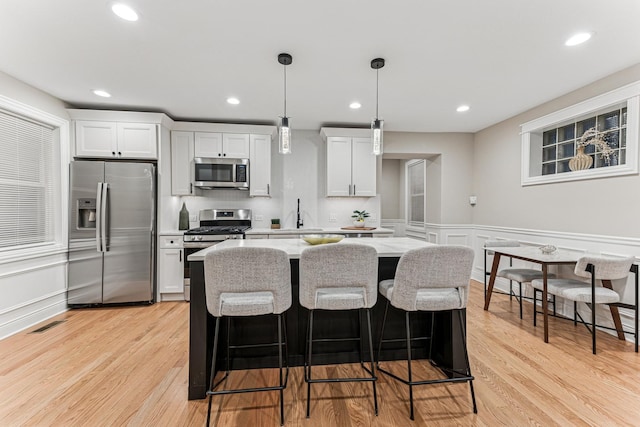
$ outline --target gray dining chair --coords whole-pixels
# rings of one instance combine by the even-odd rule
[[[212,396],[219,395],[253,392],[280,391],[280,407],[281,425],[284,425],[284,407],[283,392],[286,387],[289,373],[286,354],[283,358],[283,344],[286,352],[286,329],[284,325],[284,312],[290,308],[292,301],[290,263],[286,252],[278,249],[266,248],[238,247],[215,250],[207,253],[204,260],[206,305],[208,311],[215,319],[215,330],[209,389],[206,393],[209,397],[207,417],[207,425],[209,425],[211,416]],[[265,343],[264,347],[278,345],[279,382],[276,386],[215,390],[230,375],[230,348],[260,347],[262,344],[246,346],[230,346],[230,318],[262,315],[277,315],[277,343]],[[227,367],[224,377],[214,383],[220,330],[219,326],[222,318],[227,318],[227,338],[226,353]],[[286,364],[286,372],[283,376],[283,368]]]
[[[304,378],[307,385],[307,399],[306,418],[310,416],[311,383],[358,382],[371,382],[373,389],[374,413],[378,415],[375,366],[372,339],[370,310],[377,302],[378,257],[375,248],[366,245],[349,243],[339,243],[306,248],[302,251],[299,266],[299,278],[300,304],[308,310],[307,351],[304,369]],[[312,378],[313,343],[359,341],[360,364],[369,376],[353,378]],[[336,310],[358,310],[358,337],[350,338],[324,336],[320,339],[314,339],[314,326],[313,322],[316,312],[331,311]],[[362,312],[366,313],[370,368],[365,367],[362,349],[362,329],[360,320]],[[336,333],[340,331],[324,331]]]
[[[616,258],[588,255],[580,258],[575,265],[574,274],[582,278],[589,279],[589,282],[575,279],[547,279],[547,293],[573,302],[574,308],[573,320],[575,326],[580,321],[592,334],[592,353],[596,355],[596,304],[608,305],[620,340],[624,340],[625,336],[617,307],[629,308],[634,310],[634,327],[635,351],[638,352],[638,266],[634,264],[635,256]],[[620,296],[613,288],[612,280],[627,279],[631,271],[635,276],[635,304],[622,303]],[[591,323],[587,324],[578,313],[577,306],[578,302],[584,303],[591,308]],[[535,279],[531,282],[535,290],[542,292],[544,285],[542,279]],[[536,314],[536,305],[534,300],[534,323]],[[596,284],[597,280],[601,280],[601,287]]]
[[[500,277],[509,280],[509,295],[510,301],[514,296],[519,304],[519,315],[521,320],[523,317],[523,311],[522,304],[523,294],[522,287],[523,283],[529,283],[535,279],[543,279],[543,274],[541,270],[526,268],[521,268],[513,267],[513,259],[509,258],[509,267],[501,269],[497,272],[496,277]],[[491,274],[487,269],[487,256],[495,254],[490,248],[504,247],[520,247],[520,242],[513,240],[487,240],[484,245],[485,252],[484,255],[484,294],[486,300],[487,284],[487,277]],[[513,292],[513,282],[518,282],[519,288],[518,296]],[[555,277],[553,273],[548,273],[546,277]],[[555,311],[555,299],[553,305]]]
[[[408,251],[400,258],[394,279],[382,280],[379,285],[380,292],[387,300],[377,356],[380,357],[383,343],[397,342],[397,339],[384,339],[384,335],[389,305],[405,312],[405,320],[407,355],[407,379],[403,378],[392,373],[377,362],[379,371],[409,386],[410,419],[414,420],[413,386],[451,382],[469,382],[473,406],[473,412],[477,414],[477,408],[466,342],[465,313],[468,297],[468,291],[474,256],[474,250],[464,246],[438,245]],[[463,370],[441,367],[432,358],[432,342],[434,334],[435,312],[449,311],[458,315],[459,331],[450,331],[460,335],[451,337],[452,340],[459,340],[463,343],[465,366]],[[422,337],[412,338],[410,318],[410,313],[419,311],[431,312],[431,335],[426,337],[429,341],[429,352],[428,357],[432,365],[437,367],[447,375],[445,379],[414,380],[412,373],[412,342],[426,339]]]

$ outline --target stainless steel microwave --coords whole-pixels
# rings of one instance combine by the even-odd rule
[[[199,188],[203,189],[226,188],[232,188],[249,190],[249,159],[209,158],[194,158],[194,185]]]

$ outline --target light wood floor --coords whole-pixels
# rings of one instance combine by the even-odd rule
[[[494,295],[489,313],[482,310],[482,284],[473,283],[468,312],[468,341],[479,412],[473,415],[468,384],[416,387],[416,421],[412,425],[408,417],[407,388],[382,375],[379,381],[380,416],[373,416],[370,384],[318,384],[313,386],[312,417],[305,419],[305,391],[301,368],[292,369],[285,396],[286,426],[391,426],[428,425],[432,426],[469,425],[611,426],[640,425],[640,358],[631,345],[601,332],[598,337],[599,354],[591,355],[589,334],[583,326],[574,327],[571,322],[551,318],[549,345],[542,342],[542,327],[532,328],[530,304],[525,304],[525,320],[518,319],[516,302],[503,295]],[[188,365],[188,304],[171,302],[145,307],[113,308],[70,311],[53,319],[67,321],[42,333],[32,334],[27,331],[0,341],[0,426],[204,426],[207,401],[187,401]],[[278,426],[279,422],[277,392],[239,395],[214,399],[214,421],[219,426]],[[233,371],[230,386],[237,382],[276,381],[276,370]],[[317,368],[318,373],[359,375],[359,365]],[[434,375],[423,361],[417,375]],[[396,363],[393,368],[404,368],[406,364]]]

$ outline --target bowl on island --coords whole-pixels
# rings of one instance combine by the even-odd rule
[[[308,243],[312,245],[324,244],[329,243],[336,243],[342,240],[344,237],[343,235],[335,234],[309,234],[305,235],[302,235],[301,238]]]
[[[550,254],[556,251],[557,250],[556,246],[548,244],[548,245],[541,246],[540,248],[539,248],[542,253],[546,254]]]

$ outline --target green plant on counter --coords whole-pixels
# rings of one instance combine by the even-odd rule
[[[355,218],[355,221],[362,222],[366,221],[364,220],[371,215],[365,210],[354,210],[353,213],[352,218]]]
[[[276,218],[272,219],[271,220],[271,224],[275,225],[280,224],[280,219]]]

